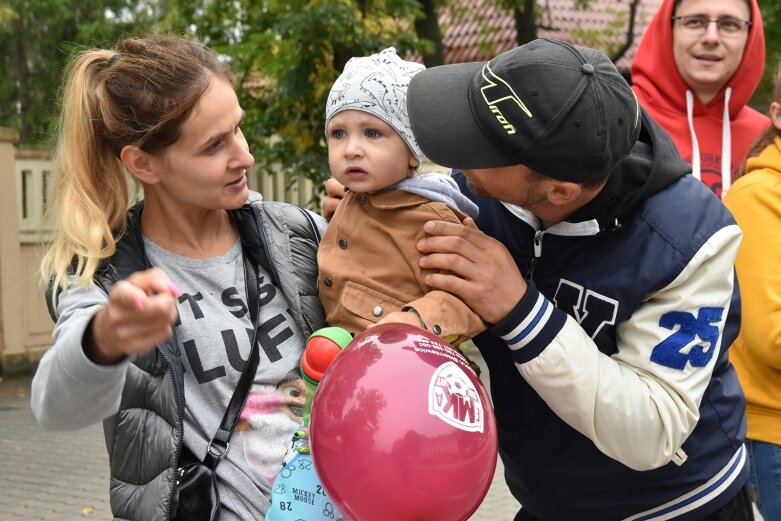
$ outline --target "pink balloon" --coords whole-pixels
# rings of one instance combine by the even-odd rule
[[[468,519],[480,505],[491,484],[497,460],[497,440],[496,425],[490,400],[481,382],[460,354],[436,336],[418,328],[403,324],[383,324],[356,336],[326,371],[315,395],[311,418],[311,448],[316,470],[327,492],[345,515],[352,521],[415,521],[419,520],[456,521]]]

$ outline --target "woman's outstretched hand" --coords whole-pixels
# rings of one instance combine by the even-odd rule
[[[108,304],[95,315],[85,333],[82,344],[86,355],[94,362],[103,365],[115,364],[128,355],[145,353],[172,335],[172,328],[177,318],[177,298],[183,293],[176,284],[159,268],[152,268],[145,271],[134,273],[126,279],[116,283],[110,293]]]

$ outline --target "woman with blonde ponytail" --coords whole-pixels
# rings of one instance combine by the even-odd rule
[[[56,232],[42,260],[41,270],[55,327],[52,346],[43,357],[33,382],[32,405],[36,418],[48,430],[78,429],[103,420],[111,463],[111,506],[116,519],[177,519],[179,468],[184,459],[204,459],[249,357],[253,337],[259,347],[260,361],[237,426],[216,472],[222,520],[263,519],[269,505],[270,485],[297,426],[306,391],[297,369],[306,337],[325,322],[316,289],[316,240],[325,224],[318,216],[289,204],[266,202],[247,187],[246,173],[254,161],[240,127],[244,115],[233,88],[233,75],[211,50],[182,37],[154,35],[126,38],[112,50],[84,50],[74,56],[65,74],[56,157],[56,185],[52,209]],[[257,276],[257,289],[246,284]],[[129,205],[140,192],[142,201]]]

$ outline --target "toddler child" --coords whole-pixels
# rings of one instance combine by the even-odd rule
[[[329,93],[326,110],[326,133],[331,174],[346,187],[346,195],[340,203],[323,237],[318,253],[319,274],[318,289],[330,325],[342,327],[354,335],[372,325],[385,322],[404,322],[426,329],[455,345],[483,331],[484,322],[458,298],[446,292],[430,288],[424,281],[428,271],[420,268],[416,243],[424,237],[423,224],[431,219],[458,223],[477,215],[477,206],[462,195],[449,174],[437,173],[435,164],[421,170],[425,158],[412,133],[407,112],[406,96],[409,80],[425,66],[398,58],[394,48],[388,48],[377,54],[350,59]]]

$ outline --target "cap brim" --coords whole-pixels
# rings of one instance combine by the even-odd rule
[[[433,67],[420,72],[413,77],[408,88],[407,102],[412,131],[423,152],[431,161],[442,166],[461,169],[492,168],[513,165],[517,163],[498,149],[484,133],[476,121],[470,105],[470,90],[473,78],[479,73],[486,62],[474,62]]]

